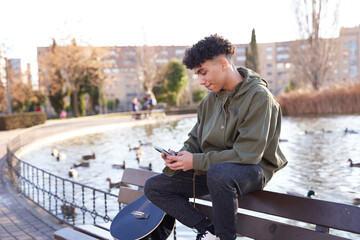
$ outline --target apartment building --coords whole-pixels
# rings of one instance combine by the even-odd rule
[[[338,66],[337,73],[339,78],[345,82],[350,84],[356,82],[360,81],[360,60],[359,62],[360,56],[359,48],[360,46],[360,26],[353,28],[341,28],[340,31],[339,41],[339,45],[340,52],[338,60]]]
[[[128,46],[126,47],[101,47],[97,48],[104,54],[103,60],[105,67],[103,70],[106,77],[102,87],[106,99],[118,99],[120,102],[119,110],[127,111],[130,110],[131,102],[134,97],[141,99],[144,97],[143,76],[145,57],[147,61],[155,62],[158,65],[166,64],[168,62],[172,59],[177,59],[181,60],[183,58],[186,46],[164,46],[144,47]],[[149,56],[143,56],[147,54]]]
[[[104,91],[105,98],[108,100],[118,99],[120,102],[119,111],[130,111],[131,101],[133,97],[142,98],[144,93],[143,81],[141,58],[145,51],[152,51],[150,60],[159,65],[165,64],[172,59],[183,59],[185,51],[189,46],[156,46],[150,47],[128,46],[116,46],[112,47],[97,47],[104,55],[102,58],[105,64],[104,73],[106,77],[102,87]],[[294,71],[292,47],[296,44],[296,41],[286,41],[288,42],[258,43],[258,48],[261,76],[268,81],[270,91],[275,95],[282,93],[291,80],[297,81],[293,73]],[[337,49],[340,49],[335,61],[330,63],[335,65],[329,77],[333,80],[342,81],[353,83],[360,80],[359,75],[360,64],[359,60],[360,26],[352,28],[341,28],[338,41],[334,41],[330,40],[331,44],[335,44],[339,45]],[[236,44],[236,52],[234,58],[235,66],[244,66],[246,58],[246,48],[248,44]],[[39,64],[39,83],[40,89],[44,89],[45,84],[40,82],[41,76],[41,64]],[[190,85],[196,82],[189,70]],[[41,51],[47,51],[49,48],[38,48],[38,57]]]

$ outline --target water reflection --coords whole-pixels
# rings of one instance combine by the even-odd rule
[[[360,115],[335,116],[316,118],[301,118],[283,117],[281,138],[287,140],[280,143],[283,151],[289,162],[288,166],[276,174],[265,189],[278,192],[285,192],[289,191],[296,192],[306,195],[310,188],[318,194],[318,198],[348,204],[355,204],[354,199],[360,198],[360,168],[350,168],[347,159],[352,158],[354,162],[360,162],[360,134],[345,134],[344,130],[348,128],[360,133]],[[80,163],[83,155],[96,153],[96,160],[89,160],[91,164],[89,168],[77,168],[79,177],[75,180],[100,189],[108,190],[109,185],[105,178],[110,178],[114,182],[120,181],[123,170],[111,168],[113,164],[122,164],[125,160],[127,167],[137,168],[141,165],[146,166],[152,162],[153,170],[160,172],[164,166],[159,154],[149,146],[143,146],[144,158],[141,162],[136,161],[136,151],[129,151],[128,145],[139,146],[139,140],[157,145],[167,149],[179,150],[186,139],[188,133],[196,122],[196,118],[188,118],[179,121],[134,127],[126,129],[122,128],[73,138],[44,145],[25,154],[21,159],[60,176],[67,177],[68,169],[75,163]],[[55,158],[51,156],[51,149],[54,147],[67,154],[67,158],[58,163]]]

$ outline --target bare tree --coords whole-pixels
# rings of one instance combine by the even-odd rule
[[[160,67],[157,63],[158,54],[155,47],[154,46],[150,46],[144,45],[145,46],[138,47],[137,50],[137,73],[139,78],[143,80],[143,82],[145,90],[152,90],[157,84],[159,80],[159,77]]]
[[[292,47],[292,59],[295,69],[295,76],[301,81],[303,81],[311,85],[314,90],[318,90],[325,81],[329,79],[329,75],[333,70],[336,61],[338,46],[336,38],[326,38],[329,34],[333,34],[337,25],[339,1],[337,1],[333,11],[333,15],[331,19],[331,24],[329,24],[329,19],[327,14],[330,9],[329,0],[294,0],[294,9],[300,37]]]
[[[43,67],[44,71],[42,75],[43,81],[47,82],[49,94],[58,94],[59,92],[64,93],[59,97],[71,96],[72,108],[74,116],[80,116],[81,112],[79,100],[79,96],[84,94],[90,87],[98,87],[104,78],[102,68],[103,66],[99,56],[94,48],[78,46],[74,40],[72,40],[71,44],[63,46],[57,46],[55,40],[52,46],[39,59],[39,64]]]

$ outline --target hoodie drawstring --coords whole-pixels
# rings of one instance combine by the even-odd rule
[[[196,194],[195,187],[195,183],[196,171],[194,171],[193,178],[193,207],[196,208],[195,199],[195,192]]]
[[[229,101],[226,101],[225,105],[224,108],[225,106],[226,118],[228,119],[230,114],[228,110]]]

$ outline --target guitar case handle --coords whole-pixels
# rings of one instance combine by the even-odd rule
[[[143,213],[145,212],[137,211],[133,211],[131,214],[137,219],[147,219],[149,218],[149,214]]]

